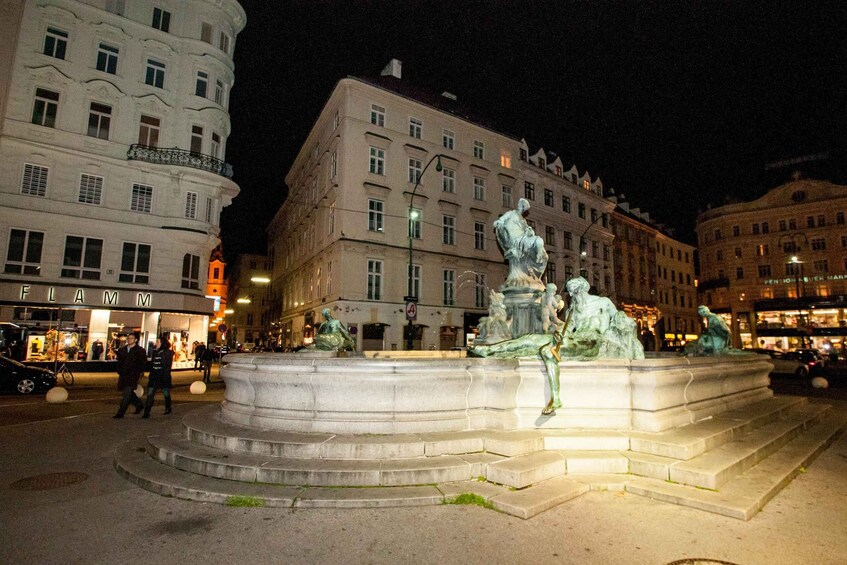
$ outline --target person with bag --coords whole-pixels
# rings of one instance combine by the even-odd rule
[[[202,359],[203,377],[203,383],[211,383],[211,371],[212,367],[215,357],[215,352],[212,347],[208,347],[204,350]]]
[[[126,411],[130,404],[134,405],[136,409],[135,414],[139,414],[142,410],[144,405],[136,395],[135,390],[140,380],[143,376],[147,359],[145,351],[138,343],[139,332],[132,332],[126,336],[127,345],[117,350],[117,371],[119,375],[117,389],[123,393],[122,399],[117,413],[113,418],[123,418]]]
[[[149,376],[147,391],[147,395],[142,418],[149,418],[151,409],[154,403],[154,397],[157,389],[161,389],[165,400],[165,413],[166,415],[171,413],[171,400],[170,389],[172,385],[171,371],[174,355],[169,342],[166,338],[156,339],[155,348],[152,354],[152,366]]]

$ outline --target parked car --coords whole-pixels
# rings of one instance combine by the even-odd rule
[[[826,364],[824,357],[818,349],[797,349],[797,350],[789,352],[805,363],[810,367],[810,373],[814,374],[822,372]]]
[[[50,371],[46,369],[28,366],[4,356],[0,356],[0,390],[8,392],[16,392],[20,394],[28,394],[45,391],[56,386],[56,376]]]
[[[784,353],[780,351],[765,349],[760,349],[749,349],[745,350],[769,356],[771,363],[775,366],[771,373],[776,374],[794,375],[800,378],[806,378],[812,373],[809,365],[800,359],[792,352]]]

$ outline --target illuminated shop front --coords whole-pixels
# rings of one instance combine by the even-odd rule
[[[20,283],[14,284],[0,284],[0,319],[4,328],[4,353],[22,361],[35,362],[107,362],[115,359],[117,350],[126,343],[126,335],[131,332],[140,332],[139,343],[150,352],[157,336],[165,335],[173,345],[176,367],[193,365],[190,345],[195,341],[205,341],[210,315],[214,307],[214,301],[198,295],[130,289]]]

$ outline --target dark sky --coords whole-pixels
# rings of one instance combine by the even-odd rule
[[[504,130],[561,155],[566,167],[575,164],[657,219],[677,229],[680,238],[691,243],[697,211],[730,198],[751,199],[763,193],[763,164],[781,158],[828,152],[838,169],[843,163],[847,124],[847,39],[847,5],[841,2],[737,1],[732,2],[659,0],[655,1],[439,1],[333,2],[313,0],[241,0],[249,19],[235,46],[236,82],[231,98],[232,132],[228,142],[227,160],[234,165],[241,193],[221,218],[226,255],[264,251],[266,225],[286,195],[284,177],[336,82],[347,75],[374,75],[393,57],[403,61],[403,79],[439,92],[448,90]]]

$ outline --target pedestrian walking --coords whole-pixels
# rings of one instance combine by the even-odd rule
[[[209,383],[211,382],[210,378],[212,365],[215,357],[215,353],[213,348],[209,347],[205,348],[202,359],[203,371],[203,379],[204,383]]]
[[[139,333],[133,332],[127,335],[127,345],[117,350],[117,370],[119,377],[117,385],[117,389],[123,393],[122,399],[117,413],[113,418],[123,418],[126,411],[130,404],[134,405],[136,409],[135,414],[140,413],[144,406],[140,399],[135,395],[135,390],[143,375],[147,359],[145,351],[138,343]]]
[[[155,347],[152,356],[152,366],[149,376],[147,391],[147,397],[145,402],[143,418],[149,418],[151,409],[154,403],[154,397],[157,389],[161,389],[165,402],[165,414],[171,414],[171,400],[170,389],[172,385],[171,371],[174,355],[169,341],[165,338],[156,339]]]
[[[201,342],[195,346],[194,351],[194,369],[197,370],[201,369],[203,365],[203,357],[207,349],[204,342]]]

